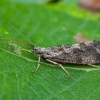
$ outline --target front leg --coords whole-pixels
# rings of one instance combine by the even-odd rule
[[[70,79],[70,74],[68,72],[62,65],[63,64],[60,64],[51,60],[47,59],[44,59],[47,61],[53,64],[60,66],[65,72],[68,76]]]
[[[38,71],[38,70],[40,66],[40,57],[41,59],[40,55],[38,58],[38,63],[37,67],[33,73],[33,74]]]

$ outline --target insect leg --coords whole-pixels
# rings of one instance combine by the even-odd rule
[[[38,64],[36,69],[34,70],[33,74],[38,71],[38,70],[40,66],[40,55],[38,59]]]
[[[47,61],[59,66],[63,69],[70,79],[70,75],[66,69],[60,64],[51,60],[47,59],[46,58]]]
[[[98,68],[100,67],[95,65],[89,64],[86,65],[92,66]]]

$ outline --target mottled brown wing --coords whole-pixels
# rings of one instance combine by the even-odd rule
[[[44,54],[46,55],[41,56],[45,59],[48,59],[58,63],[69,63],[84,64],[90,64],[99,63],[100,61],[100,42],[98,41],[89,41],[91,42],[79,43],[81,44],[66,45],[51,47],[47,48],[47,51],[50,51]]]

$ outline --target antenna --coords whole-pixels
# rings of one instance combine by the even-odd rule
[[[33,48],[35,46],[33,45],[28,43],[20,40],[17,40],[13,38],[0,38],[0,40],[11,40],[11,42],[6,42],[9,43],[13,43],[20,44]],[[5,42],[0,42],[1,43],[7,43]]]

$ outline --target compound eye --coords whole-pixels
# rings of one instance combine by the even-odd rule
[[[35,51],[39,50],[39,47],[34,47],[33,50]]]
[[[37,48],[34,48],[34,53],[38,54],[39,55],[42,53],[40,48],[39,47],[35,47]]]
[[[37,51],[36,47],[35,49],[34,47],[34,51]]]

